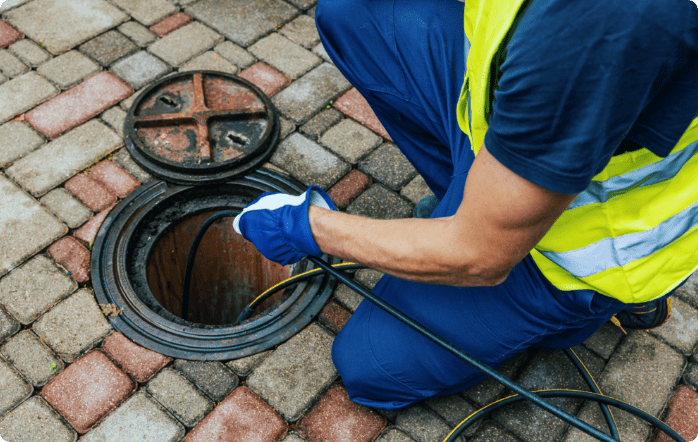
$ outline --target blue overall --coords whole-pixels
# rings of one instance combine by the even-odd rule
[[[431,217],[443,217],[455,214],[462,200],[466,178],[474,159],[468,138],[459,128],[455,111],[463,80],[464,52],[463,3],[453,0],[321,0],[317,7],[316,20],[323,45],[336,66],[366,99],[396,144],[420,173],[440,201]],[[566,348],[582,343],[615,314],[630,306],[588,290],[561,291],[550,285],[529,256],[513,268],[505,282],[497,286],[464,288],[410,282],[385,275],[373,290],[375,294],[471,355],[495,368],[529,347]],[[366,301],[362,303],[335,339],[333,350],[333,359],[352,400],[363,405],[389,410],[405,407],[427,398],[454,394],[485,380],[477,371]]]

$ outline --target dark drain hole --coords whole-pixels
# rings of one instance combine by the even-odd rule
[[[171,99],[167,97],[163,96],[162,96],[158,99],[162,102],[171,107],[176,107],[176,103]]]
[[[246,145],[249,141],[249,140],[237,134],[233,133],[229,133],[227,137],[232,141],[234,142],[242,145]]]
[[[232,218],[225,218],[213,224],[202,241],[198,251],[192,274],[188,321],[209,325],[220,325],[233,324],[244,308],[266,289],[288,278],[292,272],[290,266],[282,266],[264,258],[253,245],[236,233],[232,226]],[[161,238],[153,248],[147,267],[147,276],[150,289],[157,300],[164,308],[177,317],[182,317],[183,281],[187,258],[195,236],[201,226],[215,211],[208,211],[183,220]],[[266,301],[257,311],[261,312],[270,307],[283,295],[283,291]]]

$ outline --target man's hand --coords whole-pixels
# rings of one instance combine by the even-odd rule
[[[233,226],[235,231],[251,242],[266,258],[284,265],[296,263],[307,255],[322,256],[322,252],[314,240],[309,223],[308,212],[311,204],[330,210],[337,210],[328,195],[320,188],[312,185],[306,192],[298,196],[294,196],[278,193],[265,193],[250,204],[234,219]]]

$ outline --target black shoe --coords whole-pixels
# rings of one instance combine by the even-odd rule
[[[413,212],[413,217],[416,218],[428,219],[440,201],[434,195],[430,195],[420,200],[415,206]]]
[[[646,330],[658,327],[664,324],[671,317],[671,297],[665,299],[644,303],[643,305],[625,310],[618,313],[611,320],[623,329],[642,329]]]

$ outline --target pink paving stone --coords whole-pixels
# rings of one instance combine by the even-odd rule
[[[365,190],[370,187],[373,181],[368,175],[358,170],[353,170],[346,176],[329,190],[328,194],[335,204],[340,210],[345,208],[357,197]]]
[[[48,250],[48,254],[71,273],[73,278],[79,283],[87,282],[90,278],[90,251],[77,241],[74,237],[65,237],[52,245]]]
[[[139,383],[145,383],[156,373],[173,359],[139,346],[131,341],[120,333],[115,332],[106,339],[103,345],[103,349],[106,353],[110,357]]]
[[[192,21],[192,17],[183,12],[178,13],[173,15],[162,20],[149,28],[151,32],[155,34],[159,37],[163,37],[168,34],[184,26]]]
[[[668,404],[668,412],[664,421],[684,438],[688,441],[693,441],[698,435],[698,394],[693,389],[681,384]],[[673,440],[662,432],[658,437],[653,440],[656,442],[669,442]]]
[[[292,80],[280,72],[268,65],[262,62],[258,62],[238,73],[239,77],[246,79],[257,86],[269,97],[271,97],[286,87],[291,84]]]
[[[85,244],[90,245],[93,243],[101,226],[109,213],[115,206],[115,204],[104,210],[95,216],[86,223],[81,227],[74,233],[74,237],[84,242]]]
[[[116,203],[117,197],[103,185],[86,174],[78,174],[65,183],[65,188],[78,198],[94,212],[99,212],[111,206]]]
[[[5,21],[0,19],[0,49],[2,49],[23,38],[24,38],[24,34],[14,28]]]
[[[345,388],[339,384],[334,384],[320,399],[316,405],[299,421],[297,430],[311,442],[367,442],[375,440],[386,426],[387,422],[385,417],[370,409],[352,402],[349,398]]]
[[[26,121],[39,131],[51,139],[55,138],[61,134],[85,122],[133,94],[134,90],[120,79],[109,72],[104,71],[97,74],[39,106],[26,114]]]
[[[238,387],[206,417],[181,442],[272,442],[279,441],[287,431],[288,427],[286,422],[266,403],[246,387]]]
[[[352,88],[343,95],[335,102],[333,106],[349,117],[364,125],[381,136],[388,141],[393,141],[381,123],[378,119],[368,103],[356,88]]]
[[[336,303],[332,301],[324,307],[319,316],[319,321],[334,333],[337,334],[351,317],[351,313],[347,310],[343,308]]]
[[[110,191],[120,198],[124,198],[140,186],[140,182],[127,172],[111,160],[105,160],[90,168],[89,177],[100,182]]]
[[[79,434],[84,434],[128,397],[136,389],[136,384],[122,371],[101,351],[94,350],[76,361],[50,382],[42,389],[41,394],[66,420]]]

